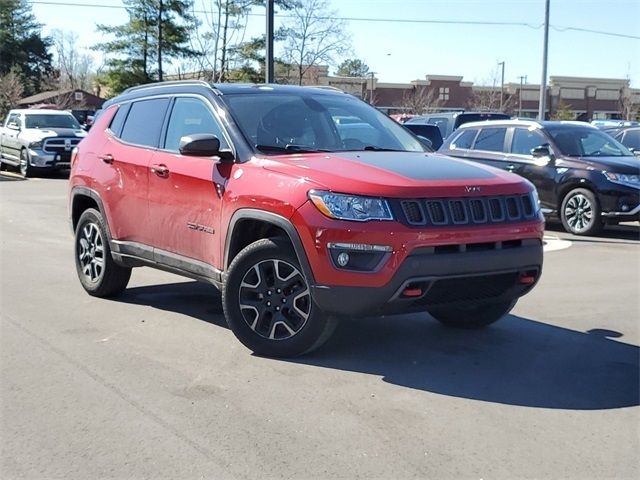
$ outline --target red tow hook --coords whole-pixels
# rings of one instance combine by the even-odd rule
[[[521,274],[519,278],[519,283],[525,285],[530,285],[534,283],[535,283],[536,278],[533,276],[525,274]]]
[[[406,287],[402,294],[402,297],[418,297],[422,295],[422,289],[418,288],[412,288],[408,287],[407,289]]]

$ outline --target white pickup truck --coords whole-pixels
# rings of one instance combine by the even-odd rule
[[[35,109],[10,110],[0,130],[0,159],[1,167],[8,165],[19,167],[20,173],[25,177],[58,169],[70,168],[71,151],[87,134],[72,114],[64,111]]]

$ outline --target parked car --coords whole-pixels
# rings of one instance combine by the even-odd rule
[[[133,267],[150,266],[211,283],[221,289],[225,318],[239,340],[259,355],[296,356],[319,346],[332,333],[336,317],[426,311],[446,325],[468,328],[488,325],[509,312],[518,298],[531,290],[541,274],[543,222],[533,185],[516,175],[426,152],[411,132],[352,95],[329,90],[295,86],[215,85],[192,80],[136,87],[107,102],[86,139],[80,144],[72,160],[69,199],[71,221],[75,234],[75,263],[80,282],[89,294],[101,297],[115,296],[126,288]],[[337,117],[358,119],[344,124],[370,126],[364,137],[361,129],[339,131]]]
[[[64,111],[50,110],[24,109],[10,111],[5,120],[4,124],[0,129],[0,162],[4,165],[19,167],[19,171],[24,177],[28,177],[61,169],[70,168],[71,151],[87,134],[72,114]]]
[[[640,122],[635,121],[621,120],[591,120],[591,125],[601,129],[606,130],[616,128],[636,127],[640,126]]]
[[[640,127],[635,127],[631,128],[624,128],[613,134],[614,138],[624,145],[638,157],[640,154]],[[611,135],[612,133],[606,132]]]
[[[493,121],[466,124],[454,135],[445,141],[439,152],[450,156],[479,162],[519,174],[536,185],[544,214],[559,216],[566,230],[577,235],[591,235],[596,233],[606,224],[640,219],[640,161],[624,146],[607,134],[588,124],[580,122]]]
[[[428,140],[429,140],[432,149],[435,150],[439,149],[443,143],[443,138],[440,130],[438,126],[426,124],[403,124],[406,128],[415,134]]]
[[[419,125],[429,124],[438,126],[441,132],[442,137],[445,139],[454,131],[462,125],[471,122],[490,120],[507,120],[511,118],[509,115],[503,113],[489,112],[444,112],[442,113],[434,113],[415,117],[405,122],[405,126],[418,124]]]

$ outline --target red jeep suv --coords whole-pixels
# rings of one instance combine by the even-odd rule
[[[296,356],[318,347],[331,335],[338,317],[424,311],[447,325],[469,328],[488,325],[509,312],[518,298],[532,289],[541,274],[543,221],[534,187],[521,177],[488,167],[427,152],[416,135],[352,95],[326,89],[271,85],[217,85],[193,80],[137,86],[106,102],[91,131],[73,154],[70,182],[70,214],[75,237],[75,261],[80,282],[88,293],[99,297],[115,296],[125,289],[133,267],[150,266],[214,284],[220,289],[227,322],[238,339],[255,353],[271,356]]]

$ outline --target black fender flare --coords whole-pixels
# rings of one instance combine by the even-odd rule
[[[109,242],[111,242],[112,238],[108,222],[103,203],[99,194],[94,190],[85,186],[76,186],[72,188],[70,195],[69,210],[69,222],[73,231],[73,206],[76,196],[84,196],[89,197],[97,203],[98,209],[104,220],[107,232]]]
[[[262,210],[249,208],[244,208],[236,211],[231,218],[225,241],[224,254],[224,271],[227,271],[230,263],[229,258],[231,242],[236,226],[240,221],[249,219],[256,220],[272,224],[277,227],[281,228],[288,236],[293,246],[294,250],[304,274],[311,285],[315,284],[315,279],[300,237],[295,227],[288,219],[277,214]]]

